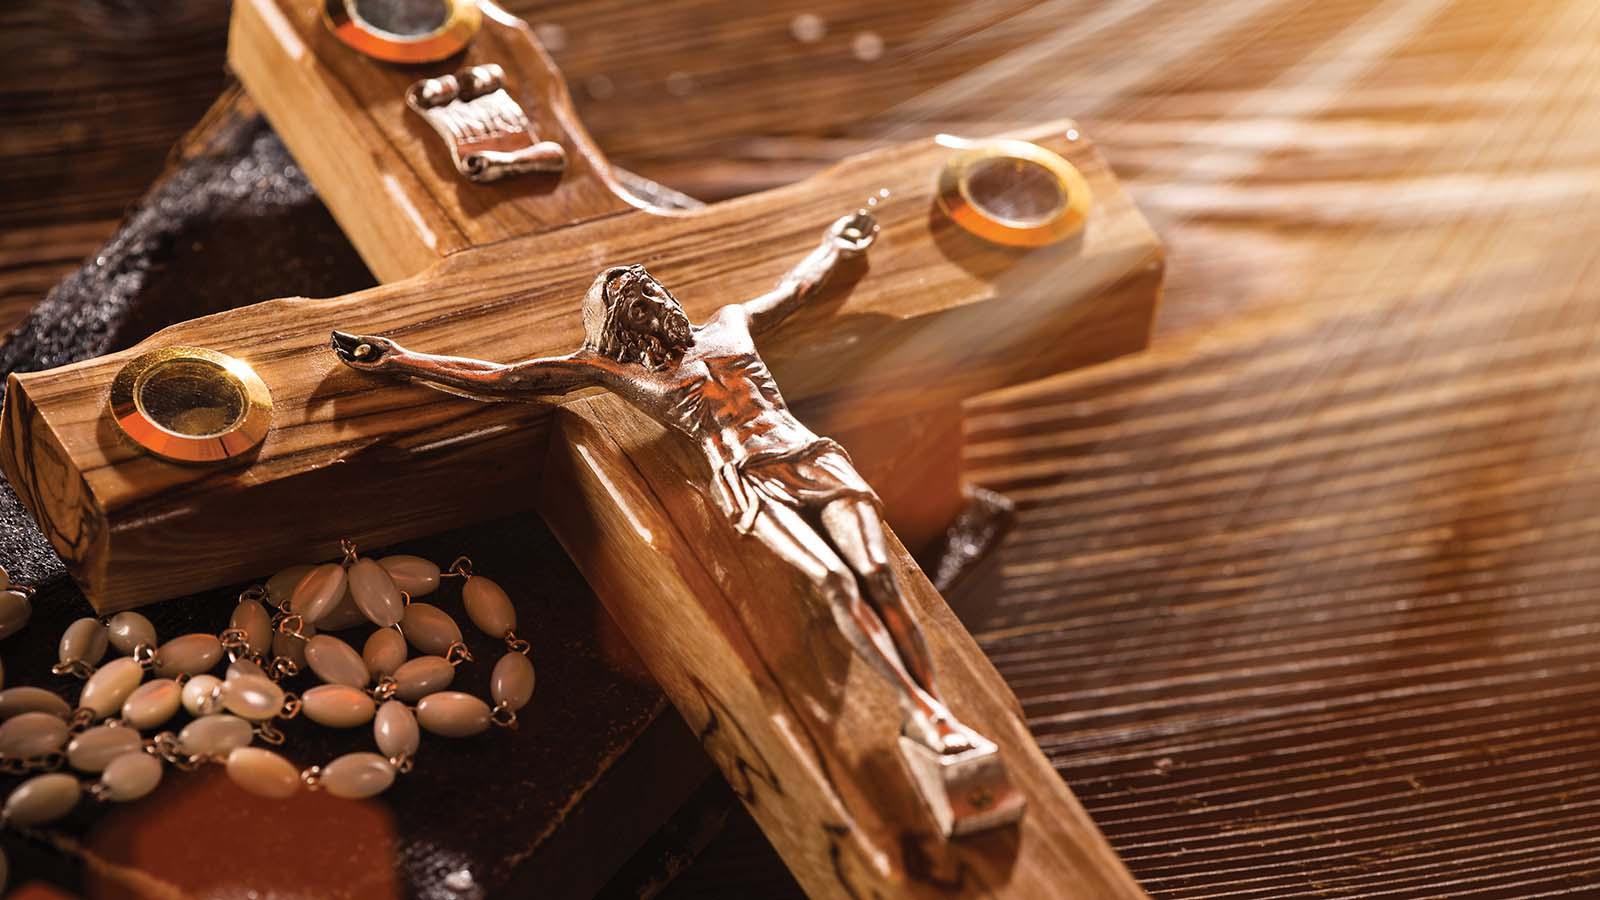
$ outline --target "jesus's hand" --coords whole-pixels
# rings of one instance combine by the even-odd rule
[[[332,348],[342,361],[353,368],[364,371],[382,371],[393,368],[404,353],[394,342],[386,338],[371,336],[358,336],[334,330],[330,341]]]
[[[830,241],[841,257],[849,258],[863,255],[874,242],[879,230],[878,222],[872,213],[859,209],[856,213],[840,217],[829,227],[825,240]]]

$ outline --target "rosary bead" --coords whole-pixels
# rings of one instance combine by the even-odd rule
[[[302,694],[302,713],[316,723],[333,728],[349,728],[363,725],[374,719],[375,703],[371,696],[357,688],[340,684],[326,684],[309,689]]]
[[[462,642],[462,634],[457,624],[447,613],[435,606],[425,603],[411,603],[406,609],[401,622],[401,628],[407,640],[420,651],[427,654],[444,655],[452,643]]]
[[[532,662],[521,653],[513,652],[501,656],[491,673],[491,695],[497,705],[503,706],[514,712],[523,708],[531,699],[535,686],[535,672]]]
[[[238,677],[245,676],[267,677],[265,670],[253,660],[242,657],[231,662],[224,675],[224,680],[231,680]]]
[[[256,795],[272,799],[283,799],[293,795],[300,789],[301,781],[299,773],[289,761],[273,751],[254,747],[238,747],[227,754],[226,771],[230,779],[243,790]]]
[[[186,754],[204,756],[225,756],[237,748],[246,746],[251,743],[254,733],[250,722],[229,714],[210,714],[196,719],[184,727],[178,737],[179,748]]]
[[[253,599],[240,600],[235,608],[230,619],[230,628],[242,631],[247,649],[252,654],[265,654],[270,649],[273,635],[273,629],[270,616],[260,601]]]
[[[68,762],[73,768],[84,772],[99,773],[115,758],[125,753],[141,751],[143,741],[138,731],[130,727],[108,724],[94,727],[80,733],[68,744],[66,753]]]
[[[363,558],[357,560],[348,571],[350,590],[356,604],[367,619],[380,628],[386,628],[399,622],[404,612],[405,604],[400,590],[387,570],[372,559]]]
[[[309,624],[302,624],[300,631],[305,639],[281,632],[274,634],[272,649],[273,656],[283,657],[291,661],[302,670],[306,667],[305,647],[308,639],[316,634],[317,629]]]
[[[306,660],[314,673],[325,682],[332,684],[341,684],[359,688],[365,687],[370,682],[370,673],[361,655],[339,638],[324,634],[320,634],[311,638],[305,649]]]
[[[120,755],[111,760],[104,768],[100,779],[107,799],[118,802],[131,802],[142,798],[154,791],[161,781],[163,770],[162,760],[141,750]]]
[[[14,825],[28,827],[44,825],[68,815],[76,805],[81,795],[81,787],[77,778],[70,774],[57,772],[35,776],[20,784],[4,802],[4,815],[7,822]]]
[[[515,629],[517,619],[515,609],[507,593],[495,582],[482,576],[475,575],[467,579],[463,589],[463,600],[469,618],[481,631],[493,638],[501,638]]]
[[[324,632],[342,630],[370,624],[368,619],[357,604],[351,592],[347,578],[346,590],[339,602],[318,621],[318,629]]]
[[[476,696],[458,691],[446,691],[425,696],[417,705],[416,716],[422,727],[432,733],[446,737],[467,737],[483,733],[490,725],[491,713],[489,706]]]
[[[64,664],[79,661],[92,665],[98,664],[105,654],[108,646],[107,627],[93,617],[85,617],[76,620],[65,630],[59,644],[58,653],[59,661]]]
[[[384,757],[372,752],[354,752],[338,757],[322,768],[320,783],[324,790],[334,796],[347,799],[366,799],[381,793],[393,784],[395,773],[393,765]]]
[[[418,556],[401,554],[391,556],[378,560],[378,564],[388,572],[397,588],[405,592],[414,599],[433,593],[439,586],[441,573],[438,565],[424,558]]]
[[[268,602],[280,607],[291,598],[295,589],[304,577],[314,566],[310,564],[297,564],[281,570],[270,577],[265,584]]]
[[[154,673],[162,677],[174,677],[181,674],[193,676],[205,673],[214,668],[224,655],[220,640],[216,636],[202,633],[190,633],[168,641],[157,648]]]
[[[158,641],[155,628],[146,617],[138,613],[129,611],[116,614],[109,621],[106,629],[109,642],[120,654],[131,655],[139,644],[146,644],[154,648]]]
[[[143,679],[144,673],[140,663],[131,657],[120,657],[101,666],[85,683],[79,698],[79,706],[90,709],[97,718],[104,718],[119,712],[125,701],[139,685]]]
[[[28,597],[20,591],[8,589],[0,592],[0,639],[8,637],[25,627],[31,614],[31,603]]]
[[[294,589],[291,600],[291,610],[301,616],[305,623],[315,624],[337,606],[344,596],[346,587],[346,571],[339,563],[328,563],[316,566],[307,572]]]
[[[378,708],[374,721],[374,738],[379,749],[387,758],[415,756],[420,744],[420,731],[414,714],[403,702],[389,699]]]
[[[181,691],[181,701],[184,709],[192,716],[198,717],[213,714],[221,704],[212,699],[213,691],[224,683],[219,679],[209,674],[202,674],[191,678],[183,684]]]
[[[176,714],[181,704],[184,686],[172,679],[158,679],[142,684],[131,693],[122,705],[121,714],[125,724],[136,730],[149,730],[163,725]]]
[[[445,689],[453,682],[454,668],[445,658],[438,656],[421,656],[406,662],[394,672],[393,677],[396,683],[395,696],[408,702],[415,702],[428,695]]]
[[[285,698],[284,690],[266,676],[250,675],[241,675],[227,679],[221,690],[221,703],[227,711],[247,720],[260,721],[272,718],[282,710]]]
[[[67,702],[55,693],[41,688],[29,686],[18,686],[0,691],[0,720],[7,719],[28,712],[45,712],[65,720],[71,716],[72,708]]]
[[[407,661],[408,649],[404,636],[394,629],[381,629],[370,635],[364,644],[362,656],[371,676],[375,678],[391,675]]]
[[[0,725],[0,757],[19,759],[45,755],[60,750],[68,741],[68,727],[64,720],[49,712],[23,712]]]

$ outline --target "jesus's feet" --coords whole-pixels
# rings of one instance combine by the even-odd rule
[[[952,717],[947,711],[928,713],[917,711],[907,718],[904,730],[907,736],[942,755],[953,755],[972,750],[976,745],[971,731]]]

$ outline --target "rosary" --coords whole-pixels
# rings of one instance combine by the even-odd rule
[[[303,788],[353,800],[377,796],[412,767],[424,731],[454,739],[482,734],[492,725],[511,728],[534,692],[535,674],[527,642],[516,635],[516,612],[507,593],[460,556],[446,569],[420,556],[361,557],[347,540],[342,561],[289,567],[241,593],[228,625],[220,634],[190,633],[160,643],[151,621],[135,611],[75,620],[62,635],[54,673],[85,679],[76,709],[50,690],[26,685],[0,689],[0,773],[32,776],[13,790],[0,810],[0,824],[23,830],[53,823],[73,811],[84,793],[99,801],[128,802],[146,797],[160,784],[165,763],[185,772],[216,763],[240,789],[268,798],[287,798]],[[490,675],[491,704],[467,692],[448,690],[458,666],[473,661],[454,617],[436,605],[413,600],[434,593],[445,578],[461,578],[463,606],[474,627],[507,646]],[[377,752],[353,752],[302,770],[276,750],[286,738],[272,723],[300,716],[336,730],[372,725]],[[33,587],[12,584],[0,568],[0,640],[19,632],[30,618]],[[376,626],[359,651],[331,633],[364,624]],[[295,695],[281,684],[308,669],[323,683]],[[165,728],[182,708],[192,719],[176,732]],[[223,678],[211,673],[227,660]]]

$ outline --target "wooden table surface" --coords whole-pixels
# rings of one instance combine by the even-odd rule
[[[974,477],[1020,501],[1022,523],[1005,550],[1003,580],[970,621],[1018,695],[1043,746],[1144,885],[1157,897],[1527,897],[1600,893],[1600,563],[1589,550],[1599,531],[1600,296],[1587,285],[1600,267],[1600,6],[1589,0],[1119,0],[1113,3],[815,2],[764,6],[700,0],[685,4],[509,3],[540,24],[600,141],[626,166],[708,199],[791,180],[848,151],[908,135],[1072,115],[1098,140],[1171,249],[1168,294],[1153,348],[1143,355],[987,399],[970,408],[968,458]],[[0,315],[8,323],[102,240],[222,84],[223,13],[214,2],[83,2],[0,9]],[[747,821],[738,821],[667,893],[676,897],[782,895],[793,887]]]

